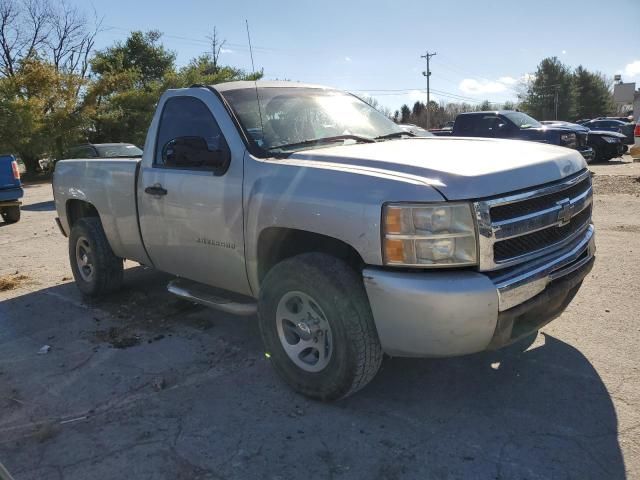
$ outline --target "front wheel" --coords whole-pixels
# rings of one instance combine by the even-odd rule
[[[284,260],[269,271],[262,284],[259,300],[259,319],[261,333],[267,354],[279,375],[295,390],[309,397],[321,400],[333,400],[345,397],[364,387],[376,375],[382,360],[382,352],[365,289],[362,280],[356,272],[339,259],[326,254],[312,253],[297,256]]]
[[[7,223],[15,223],[20,220],[21,212],[19,206],[13,206],[9,207],[5,207],[1,209],[1,213],[3,220]]]
[[[121,285],[123,277],[123,260],[114,254],[109,244],[99,219],[95,217],[80,218],[73,226],[69,238],[69,255],[70,263],[76,284],[84,295],[95,297],[117,290]]]

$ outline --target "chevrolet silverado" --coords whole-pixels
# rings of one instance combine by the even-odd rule
[[[77,286],[86,296],[104,295],[122,286],[124,258],[176,275],[167,290],[182,298],[237,315],[257,315],[266,355],[280,376],[297,392],[326,401],[344,397],[364,387],[377,373],[384,355],[418,357],[455,356],[499,348],[531,334],[561,314],[577,292],[595,259],[591,177],[579,151],[546,144],[511,140],[420,137],[407,132],[356,96],[329,88],[292,82],[236,82],[166,91],[160,100],[148,132],[142,158],[62,160],[56,164],[53,183],[59,226],[69,241],[69,258]]]

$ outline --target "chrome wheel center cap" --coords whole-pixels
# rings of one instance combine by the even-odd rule
[[[297,322],[296,326],[302,335],[306,336],[311,336],[311,329],[307,323],[305,322]]]

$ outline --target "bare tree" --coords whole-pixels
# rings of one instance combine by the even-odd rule
[[[94,26],[89,30],[88,22],[84,13],[62,1],[55,7],[51,9],[50,22],[51,29],[46,42],[51,60],[56,69],[68,73],[72,72],[84,77],[87,73],[89,65],[89,55],[95,43],[95,37],[99,33],[102,21],[94,12]]]
[[[24,0],[20,2],[13,0],[0,0],[0,74],[4,76],[13,76],[20,62],[34,56],[44,44],[49,32],[49,7],[48,0]]]
[[[218,73],[219,57],[226,42],[225,38],[221,40],[218,36],[217,29],[214,25],[212,32],[212,34],[207,36],[207,38],[210,42],[210,46],[211,50],[210,54],[212,62],[213,69],[213,73]]]
[[[56,2],[49,0],[0,0],[0,76],[14,76],[21,62],[39,56],[51,62],[58,71],[78,74],[83,77],[87,75],[89,66],[89,55],[94,46],[96,36],[100,31],[102,20],[95,15],[93,25],[91,28],[84,13],[64,1]]]

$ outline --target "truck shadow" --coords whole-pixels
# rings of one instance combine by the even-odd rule
[[[624,462],[618,441],[618,425],[616,412],[609,392],[598,374],[586,357],[573,347],[548,334],[541,334],[534,346],[527,350],[527,340],[498,351],[451,359],[388,359],[377,377],[367,390],[347,402],[355,408],[366,397],[373,402],[382,401],[388,404],[390,417],[402,422],[412,422],[416,430],[443,439],[448,443],[469,445],[468,453],[463,460],[495,465],[496,478],[595,478],[626,479]]]
[[[103,402],[104,397],[140,395],[140,400],[112,417],[98,416],[83,428],[99,432],[107,418],[120,439],[113,443],[132,450],[130,462],[144,461],[145,450],[139,452],[127,442],[144,432],[159,442],[175,442],[179,433],[184,456],[204,468],[212,468],[211,458],[203,453],[214,447],[220,458],[234,454],[237,445],[275,460],[256,464],[262,471],[245,470],[246,478],[267,478],[267,472],[297,479],[298,451],[289,440],[297,439],[304,444],[319,475],[325,470],[346,473],[344,465],[352,465],[345,478],[591,478],[624,479],[626,470],[618,441],[618,423],[613,401],[597,371],[580,351],[550,335],[541,335],[531,349],[522,344],[498,351],[451,359],[414,359],[386,358],[379,373],[369,386],[343,401],[332,403],[307,401],[280,382],[264,356],[255,319],[239,319],[218,314],[170,296],[164,289],[171,276],[139,267],[127,269],[124,289],[98,302],[85,301],[71,282],[0,301],[0,348],[5,364],[0,361],[0,389],[34,399],[42,384],[62,393],[58,396],[41,396],[37,408],[68,410],[69,399],[78,396],[78,410]],[[30,473],[23,478],[45,478],[40,471],[30,471],[30,460],[43,442],[20,431],[25,440],[12,446],[0,444],[14,473]],[[91,458],[96,445],[91,442],[76,452],[49,458],[52,465],[75,464],[79,458]],[[26,423],[29,410],[19,405],[8,405],[0,422]],[[74,438],[70,433],[50,439],[60,449],[67,449]],[[53,344],[46,367],[35,353],[45,343]],[[149,380],[160,376],[169,386],[150,387]],[[176,477],[181,466],[170,463],[164,467]],[[68,383],[61,383],[61,373],[72,366]],[[168,423],[161,429],[157,428],[158,417]]]
[[[46,201],[35,203],[24,205],[21,208],[21,210],[28,211],[42,212],[45,211],[55,211],[55,204],[53,200],[50,201]]]

